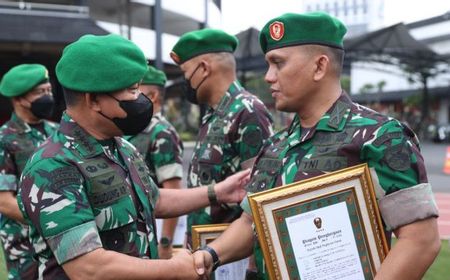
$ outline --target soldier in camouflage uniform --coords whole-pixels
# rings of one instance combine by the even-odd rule
[[[3,77],[0,84],[0,93],[4,96],[11,99],[14,110],[10,120],[0,128],[0,211],[2,215],[0,226],[0,236],[4,247],[4,251],[8,273],[8,279],[37,279],[37,262],[32,258],[33,252],[32,247],[28,239],[28,226],[24,225],[24,219],[18,207],[16,198],[18,181],[26,162],[34,151],[56,128],[56,124],[41,119],[49,116],[52,111],[53,101],[51,86],[48,79],[48,70],[41,64],[23,64],[13,67]]]
[[[261,147],[265,139],[272,135],[272,118],[264,104],[255,96],[245,90],[236,78],[236,68],[233,53],[238,43],[237,38],[220,30],[212,29],[205,29],[185,33],[172,49],[171,58],[178,64],[186,77],[185,86],[187,99],[193,103],[207,104],[209,108],[202,121],[192,159],[188,172],[188,187],[192,188],[202,185],[212,186],[219,181],[240,170],[251,167],[254,159]],[[216,204],[188,215],[188,240],[190,240],[190,229],[192,225],[227,223],[232,221],[240,216],[242,209],[236,205]]]
[[[153,102],[153,116],[149,125],[139,134],[125,137],[128,141],[134,145],[143,156],[148,167],[153,181],[157,183],[159,188],[181,189],[182,184],[182,175],[183,169],[182,162],[183,144],[178,134],[175,129],[166,119],[161,113],[161,109],[164,98],[164,88],[166,81],[166,75],[162,71],[150,66],[141,83],[140,90]],[[172,218],[170,219],[165,219],[162,224],[161,235],[158,246],[158,253],[160,258],[165,259],[169,259],[172,255],[172,242],[174,237],[174,233],[177,226],[178,218]]]
[[[56,68],[56,74],[63,87],[67,108],[62,117],[60,127],[33,155],[25,167],[21,178],[18,196],[19,207],[30,227],[30,236],[39,265],[39,279],[198,279],[189,251],[182,251],[170,260],[158,260],[157,244],[154,223],[154,217],[175,217],[205,206],[209,203],[206,187],[190,190],[158,189],[149,175],[149,170],[142,157],[130,143],[117,136],[138,134],[149,124],[152,114],[152,104],[139,90],[139,83],[147,70],[145,55],[134,43],[117,35],[98,36],[86,35],[65,48]],[[242,172],[216,185],[214,189],[217,199],[226,202],[236,202],[244,197],[243,184],[248,182],[248,172]]]
[[[410,129],[395,119],[385,116],[352,102],[340,86],[340,76],[343,58],[343,37],[347,29],[340,21],[324,13],[286,14],[269,21],[261,31],[260,43],[269,65],[265,78],[270,85],[277,109],[297,114],[290,126],[273,136],[264,147],[256,160],[251,180],[247,188],[249,193],[262,191],[317,176],[329,172],[367,162],[371,172],[379,207],[386,231],[393,231],[398,239],[378,271],[377,279],[420,279],[437,255],[440,245],[436,219],[438,213],[416,136]],[[254,239],[252,214],[247,198],[242,204],[244,212],[219,239],[210,244],[210,252],[219,252],[217,259],[224,263],[244,257],[251,252],[251,244]],[[200,250],[195,256],[197,267],[211,268],[214,255]],[[267,279],[260,247],[257,242],[254,252],[257,257],[258,279]]]

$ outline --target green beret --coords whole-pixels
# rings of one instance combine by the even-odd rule
[[[166,76],[163,71],[161,71],[151,66],[148,66],[148,70],[145,74],[142,80],[141,84],[153,85],[157,85],[162,86],[164,87],[167,79]]]
[[[238,44],[238,39],[234,36],[228,34],[222,30],[212,29],[203,29],[186,33],[180,37],[178,41],[173,48],[170,55],[176,64],[181,64],[192,58],[202,54],[218,52],[228,52],[233,53]]]
[[[10,69],[3,77],[0,83],[0,92],[3,96],[8,97],[14,97],[22,95],[28,92],[41,83],[48,82],[48,71],[45,66],[38,64],[21,64]]]
[[[77,40],[66,47],[56,67],[56,74],[59,81],[66,88],[77,91],[86,92],[108,92],[123,89],[141,81],[147,69],[147,64],[145,56],[139,47],[132,42],[118,35],[111,34],[104,36],[86,35]]]
[[[301,14],[288,13],[269,21],[262,29],[259,37],[260,43],[263,53],[267,52],[274,49],[297,45],[311,44],[322,45],[336,48],[343,49],[343,38],[347,30],[343,23],[337,19],[325,13],[319,12]]]

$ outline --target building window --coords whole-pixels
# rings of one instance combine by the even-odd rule
[[[335,1],[334,3],[334,7],[336,18],[339,14],[339,7],[337,1]]]

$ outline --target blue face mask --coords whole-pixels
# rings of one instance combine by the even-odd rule
[[[144,94],[140,93],[138,98],[135,100],[120,100],[108,94],[112,98],[116,100],[119,104],[119,105],[128,115],[124,118],[110,118],[106,116],[100,112],[101,115],[110,120],[122,131],[124,135],[135,135],[139,133],[147,127],[151,120],[153,113],[153,103]]]
[[[203,79],[197,87],[198,88],[193,88],[191,85],[191,81],[197,70],[199,69],[200,65],[200,63],[195,69],[191,75],[189,79],[184,79],[184,83],[182,85],[183,90],[185,93],[186,99],[190,102],[194,104],[199,104],[197,97],[197,91],[198,89],[206,79],[206,77]]]

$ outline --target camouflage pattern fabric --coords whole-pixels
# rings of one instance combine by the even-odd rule
[[[254,193],[299,181],[333,171],[367,162],[371,172],[377,200],[403,189],[411,188],[422,183],[427,183],[427,177],[423,159],[420,153],[417,137],[411,130],[396,120],[378,113],[351,101],[344,92],[329,110],[314,127],[305,132],[296,116],[289,128],[281,131],[272,137],[264,147],[256,160],[252,174],[252,178],[247,187],[248,193]],[[268,279],[268,275],[264,274],[264,267],[261,249],[257,241],[254,250],[259,274],[258,279]],[[251,215],[248,199],[244,199],[241,205],[245,212]]]
[[[211,107],[203,118],[188,174],[188,187],[192,188],[202,185],[212,185],[241,170],[246,161],[254,158],[260,150],[265,140],[272,135],[272,118],[266,107],[258,98],[244,90],[238,81],[234,81],[214,111]],[[193,225],[210,224],[231,222],[240,216],[242,209],[236,205],[214,205],[205,209],[198,210],[188,216],[188,230]],[[187,234],[190,238],[190,229]]]
[[[39,279],[68,279],[61,266],[72,259],[101,247],[110,250],[141,258],[157,258],[157,247],[154,228],[154,208],[159,195],[159,190],[148,174],[148,168],[137,150],[128,142],[120,137],[116,137],[107,141],[98,141],[85,131],[64,112],[61,122],[60,129],[39,148],[25,167],[20,183],[18,197],[19,206],[30,226],[30,236],[39,264]]]
[[[56,130],[57,125],[51,122],[43,121],[43,132],[29,125],[23,121],[13,112],[10,120],[3,125],[0,129],[0,191],[10,191],[16,194],[18,181],[21,173],[26,162],[32,154],[35,148],[44,142],[46,138]],[[37,262],[32,259],[33,252],[32,247],[28,239],[28,226],[22,224],[3,215],[0,223],[0,236],[3,246],[8,272],[8,279],[36,279],[37,275]]]
[[[183,171],[182,162],[183,144],[178,134],[175,129],[159,111],[153,116],[150,124],[144,131],[137,135],[133,136],[125,136],[124,138],[134,145],[143,156],[148,167],[153,181],[158,183],[159,187],[163,187],[161,183],[169,179],[180,178],[181,180]]]

